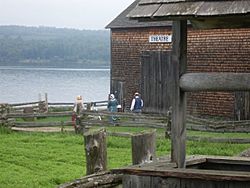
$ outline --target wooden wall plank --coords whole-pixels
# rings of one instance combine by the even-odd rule
[[[170,106],[170,97],[169,99],[170,94],[169,93],[171,89],[169,87],[168,73],[170,68],[170,55],[171,55],[170,51],[146,51],[142,53],[142,64],[141,71],[142,69],[141,80],[141,85],[142,89],[141,90],[142,94],[145,104],[144,110],[145,112],[149,112],[166,113]]]

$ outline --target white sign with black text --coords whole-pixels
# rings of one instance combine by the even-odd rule
[[[153,35],[149,36],[149,43],[171,43],[172,41],[172,35]]]

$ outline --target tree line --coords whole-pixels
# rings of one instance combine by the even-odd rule
[[[46,27],[35,27],[13,26],[0,26],[0,65],[25,65],[29,64],[36,65],[34,64],[45,65],[58,65],[58,64],[66,66],[79,65],[109,65],[110,53],[110,35],[108,30],[82,30],[62,28]]]

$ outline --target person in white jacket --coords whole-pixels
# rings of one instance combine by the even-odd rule
[[[130,111],[131,109],[131,111],[136,113],[140,113],[142,112],[143,104],[143,100],[142,100],[140,95],[137,91],[134,95],[134,97],[131,103]]]

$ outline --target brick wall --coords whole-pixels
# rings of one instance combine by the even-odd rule
[[[189,29],[188,34],[188,72],[250,72],[250,29],[225,29],[221,30],[217,29],[211,30],[195,30]],[[127,29],[112,29],[112,60],[111,79],[116,80],[124,81],[125,85],[125,91],[126,105],[129,105],[134,92],[139,90],[140,85],[140,59],[141,51],[145,50],[170,49],[170,44],[153,44],[148,42],[148,38],[150,35],[163,34],[171,34],[171,28],[162,28],[149,28]],[[218,92],[201,92],[197,93],[188,93],[188,111],[190,114],[223,116],[228,117],[233,117],[234,113],[234,93]]]
[[[250,29],[216,29],[212,30],[189,30],[188,35],[188,72],[250,72]],[[188,93],[188,110],[190,114],[208,115],[223,116],[232,118],[234,115],[234,93],[224,92],[201,92],[197,93]]]
[[[111,59],[112,66],[111,71],[111,79],[125,81],[125,88],[126,96],[125,94],[126,104],[127,108],[130,104],[134,94],[137,91],[139,91],[140,85],[140,62],[141,52],[144,50],[170,49],[170,44],[149,44],[148,39],[150,35],[163,34],[171,34],[171,30],[164,28],[153,29],[145,28],[141,28],[137,29],[112,29],[112,39],[111,46],[112,50]]]

